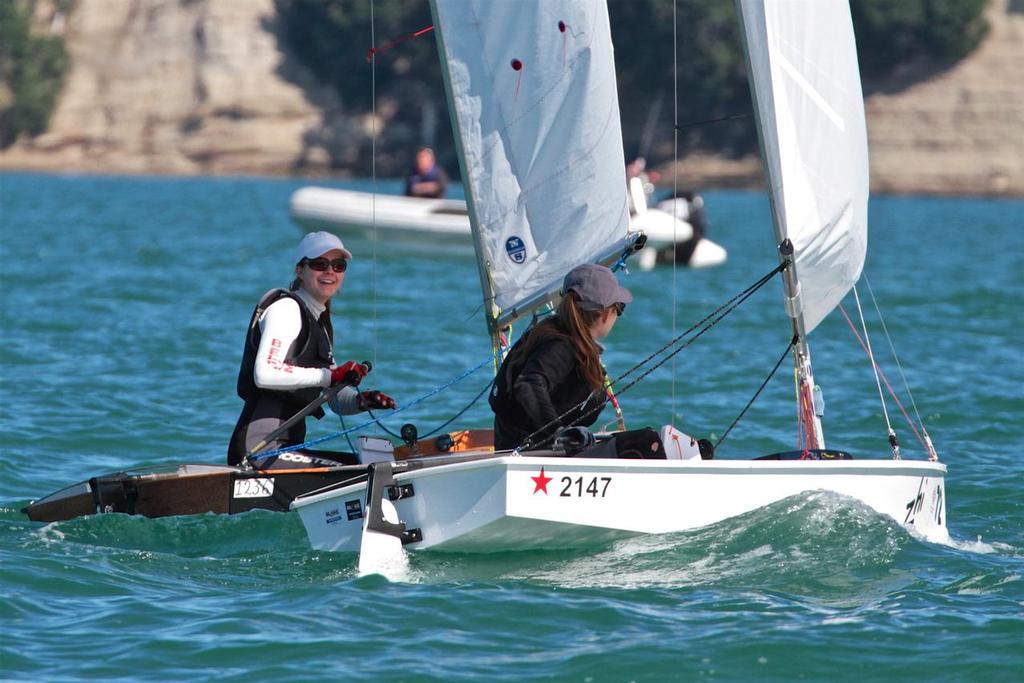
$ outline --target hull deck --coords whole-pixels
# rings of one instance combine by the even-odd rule
[[[244,470],[236,467],[192,464],[175,466],[136,473],[117,473],[93,478],[64,488],[29,504],[22,510],[32,521],[49,522],[62,521],[88,515],[114,512],[154,517],[210,513],[235,514],[255,509],[287,511],[290,504],[298,495],[366,477],[366,467],[351,467],[263,470]]]
[[[406,548],[478,552],[591,546],[631,535],[670,533],[705,526],[808,491],[829,491],[855,499],[929,537],[945,537],[944,464],[915,461],[650,461],[498,456],[492,458],[406,470],[395,466],[391,498],[401,521],[421,539],[408,543]],[[297,498],[291,506],[300,513],[312,546],[324,550],[355,551],[360,548],[367,483],[360,482]]]

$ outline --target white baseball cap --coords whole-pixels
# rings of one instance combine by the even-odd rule
[[[346,259],[352,259],[352,254],[344,246],[341,240],[333,234],[325,231],[307,233],[300,242],[297,248],[295,262],[299,263],[304,259],[312,259],[317,258],[332,250],[340,250]]]

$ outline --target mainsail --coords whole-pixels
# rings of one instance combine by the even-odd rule
[[[802,311],[790,312],[802,320],[803,332],[810,332],[839,303],[860,276],[866,251],[867,235],[868,167],[866,127],[854,36],[848,0],[737,0],[762,150],[770,188],[776,237],[780,245],[787,238],[792,241],[801,292],[790,294],[802,298]]]
[[[489,0],[433,0],[434,21],[467,197],[491,332],[525,314],[557,290],[565,273],[577,264],[607,259],[628,243],[629,218],[620,120],[608,15],[604,0],[520,0],[512,3]]]

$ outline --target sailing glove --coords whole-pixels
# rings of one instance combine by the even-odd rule
[[[395,401],[390,397],[379,391],[368,391],[359,393],[358,400],[358,407],[364,411],[372,409],[394,409],[396,405]]]
[[[357,386],[370,370],[370,366],[369,362],[357,363],[354,361],[348,361],[332,369],[330,381],[332,385],[343,383],[353,386]]]
[[[563,428],[557,433],[554,443],[556,448],[562,449],[569,455],[573,455],[587,448],[594,446],[596,442],[595,436],[587,427],[578,426]]]

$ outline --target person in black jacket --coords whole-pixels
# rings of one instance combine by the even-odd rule
[[[601,265],[585,264],[570,271],[563,282],[562,297],[555,316],[544,320],[528,330],[511,349],[499,370],[489,401],[495,414],[494,437],[496,449],[549,447],[557,431],[565,427],[591,425],[595,423],[606,401],[605,374],[600,358],[602,348],[597,341],[608,335],[632,297],[628,290],[620,286],[611,270]]]

